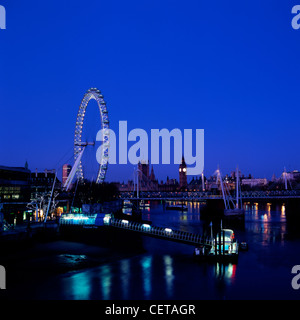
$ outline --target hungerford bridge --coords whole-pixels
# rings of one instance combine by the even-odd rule
[[[138,199],[141,200],[158,200],[173,201],[177,200],[192,201],[219,200],[223,199],[223,195],[213,195],[208,192],[203,192],[199,191],[193,192],[165,192],[149,191],[147,192],[140,192]],[[263,199],[268,200],[293,199],[300,199],[300,190],[283,190],[281,191],[254,191],[242,192],[241,196],[243,200],[256,200]],[[120,199],[125,200],[136,199],[136,193],[132,192],[120,192]]]

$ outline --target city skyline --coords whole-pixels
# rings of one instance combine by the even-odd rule
[[[35,1],[10,3],[3,1],[7,14],[7,29],[0,32],[0,38],[4,49],[0,53],[0,63],[2,74],[0,81],[0,91],[2,114],[0,164],[21,167],[27,159],[30,170],[57,169],[56,165],[67,152],[72,160],[74,131],[77,111],[84,92],[90,87],[98,87],[102,92],[108,105],[111,128],[117,132],[118,121],[127,120],[130,128],[141,128],[148,132],[154,128],[205,129],[205,175],[211,175],[219,166],[224,174],[239,166],[245,174],[251,173],[256,177],[271,178],[274,173],[278,177],[286,166],[287,172],[299,168],[300,156],[297,150],[297,119],[300,113],[297,107],[297,75],[300,70],[297,56],[300,48],[298,32],[291,27],[291,14],[292,2],[282,2],[262,3],[257,0],[250,3],[240,3],[233,0],[230,7],[220,1],[211,4],[194,1],[183,7],[176,1],[171,3],[155,1],[150,4],[131,0],[127,5],[119,1],[113,6],[109,3],[90,1],[83,8],[75,1],[73,7],[54,1],[50,5]],[[132,175],[132,166],[108,166],[107,181],[128,180]],[[177,175],[177,165],[155,167],[157,178]],[[272,23],[269,22],[270,11],[273,15]],[[84,43],[89,43],[88,47],[81,49]]]
[[[149,182],[155,180],[159,184],[164,184],[170,181],[176,182],[179,186],[183,171],[182,168],[182,163],[179,165],[173,165],[177,167],[177,172],[172,176],[167,175],[161,178],[157,176],[156,171],[157,167],[162,165],[153,165],[149,162],[145,161],[141,161],[137,166],[132,166],[133,170],[132,178],[131,176],[126,180],[117,180],[105,181],[111,183],[117,183],[124,184],[129,183],[133,183],[138,173],[141,182],[145,176],[149,179]],[[270,178],[255,176],[249,172],[242,172],[239,168],[239,175],[240,179],[251,180],[263,180],[267,182],[270,181],[284,181],[285,179],[284,174],[286,174],[288,181],[294,179],[292,175],[300,175],[300,171],[295,169],[296,170],[287,171],[285,167],[281,174],[277,175],[273,174]],[[56,171],[56,169],[48,169],[50,168],[41,169],[35,168],[35,170],[31,170],[30,169],[26,160],[25,166],[10,167],[13,168],[24,168],[29,170],[32,174],[52,172],[52,173],[57,172],[57,177],[61,182],[63,186],[67,180],[69,174],[72,169],[72,165],[66,163],[62,166],[62,170]],[[208,180],[216,179],[217,175],[217,171],[220,170],[222,177],[225,181],[227,177],[235,177],[237,167],[228,172],[224,172],[220,169],[217,169],[213,172],[208,174],[204,174],[204,178]],[[202,179],[202,175],[189,175],[191,176],[185,174],[186,183],[188,184],[194,181]],[[145,172],[141,169],[140,165],[143,167],[146,163],[147,165],[148,174],[146,175]],[[72,179],[73,183],[77,180],[76,176]],[[95,181],[87,178],[86,180],[91,181]],[[185,168],[186,168],[186,164],[184,163]],[[182,161],[184,162],[184,156]]]

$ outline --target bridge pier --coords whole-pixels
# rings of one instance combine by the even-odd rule
[[[285,202],[285,213],[288,231],[293,234],[299,234],[300,232],[300,199],[287,199]]]
[[[224,211],[225,207],[224,202],[222,199],[209,199],[207,200],[206,201],[206,205],[201,209],[200,214],[201,219],[210,219],[219,218],[223,216]]]

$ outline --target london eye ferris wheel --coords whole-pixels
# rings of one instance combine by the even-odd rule
[[[106,103],[103,96],[99,90],[95,88],[90,88],[85,94],[80,104],[77,116],[75,129],[74,140],[74,161],[75,159],[73,177],[76,171],[77,179],[81,180],[85,179],[85,172],[83,164],[83,160],[82,156],[87,146],[91,145],[95,145],[95,141],[91,142],[84,139],[83,134],[84,129],[86,124],[85,117],[88,105],[91,100],[95,100],[98,106],[99,111],[100,115],[98,114],[101,124],[102,140],[101,138],[102,144],[101,153],[97,160],[97,166],[95,174],[96,176],[95,183],[102,183],[105,179],[106,174],[107,170],[109,153],[109,121],[107,108]],[[96,155],[94,152],[94,159],[96,159]],[[94,132],[94,137],[96,137],[96,132]]]

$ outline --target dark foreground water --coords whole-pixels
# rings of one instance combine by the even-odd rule
[[[151,299],[285,299],[300,299],[300,291],[292,288],[291,281],[294,276],[291,272],[292,267],[300,263],[300,239],[294,234],[289,234],[288,227],[283,206],[276,206],[264,205],[260,207],[254,204],[246,206],[246,215],[244,227],[235,228],[235,234],[239,241],[246,241],[249,246],[248,252],[241,252],[237,264],[226,264],[197,262],[192,259],[194,247],[147,237],[143,237],[145,253],[130,255],[115,254],[107,249],[98,249],[88,245],[60,242],[55,245],[66,247],[63,252],[57,251],[52,244],[46,244],[39,249],[46,253],[51,245],[52,254],[48,255],[47,266],[37,259],[35,262],[27,258],[28,264],[27,268],[20,266],[19,273],[23,272],[21,285],[15,282],[9,298],[28,299]],[[150,211],[144,211],[144,218],[152,221],[154,225],[164,226],[194,232],[202,232],[203,223],[200,219],[200,204],[189,204],[189,213],[164,210],[162,205],[153,203]],[[43,268],[56,268],[57,264],[61,265],[75,263],[82,264],[80,270],[66,272],[63,268],[52,274],[48,272],[43,275]],[[92,258],[94,263],[85,267],[84,263],[87,257]],[[31,268],[32,263],[35,263],[35,268]]]

